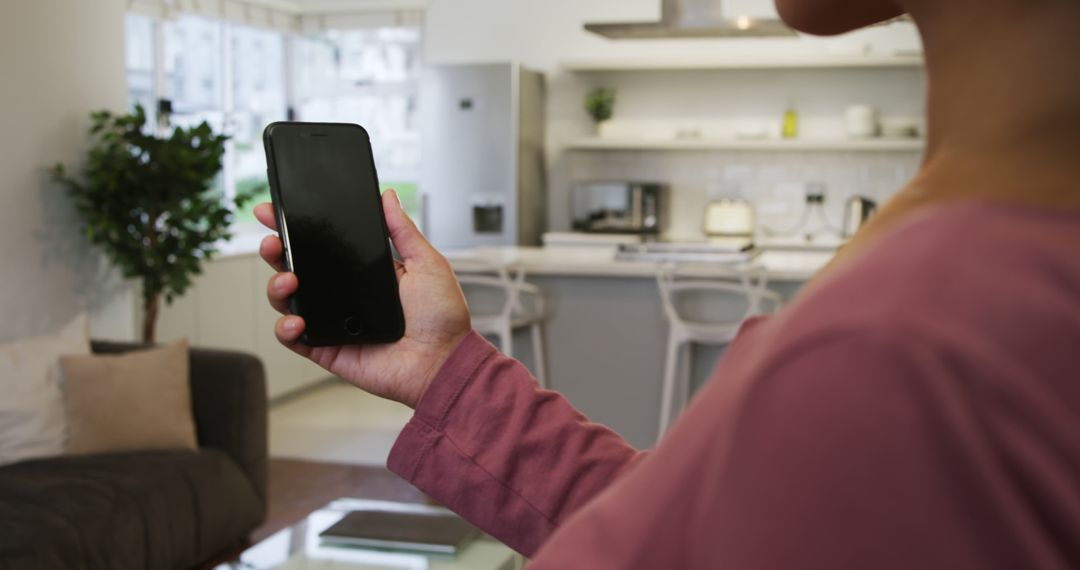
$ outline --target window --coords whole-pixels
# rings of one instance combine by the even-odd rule
[[[261,132],[266,123],[286,119],[285,35],[274,31],[226,24],[219,21],[188,15],[160,22],[138,15],[129,15],[127,21],[127,47],[129,95],[132,104],[139,102],[152,113],[159,97],[170,100],[172,106],[171,125],[189,127],[207,121],[215,131],[229,135],[221,174],[216,183],[223,196],[230,199],[239,191],[267,187]],[[248,208],[236,213],[237,224],[255,225],[255,219]],[[161,75],[157,78],[153,55],[159,50],[163,53]],[[158,25],[161,31],[160,43],[156,38]],[[260,199],[269,200],[268,192]]]
[[[164,70],[167,87],[166,99],[171,100],[173,112],[170,120],[174,125],[186,127],[194,126],[205,120],[218,132],[223,131],[225,110],[223,95],[224,73],[222,64],[224,27],[221,23],[194,16],[182,16],[174,20],[164,22]]]
[[[141,103],[148,112],[152,128],[159,98],[172,101],[171,125],[189,127],[206,120],[211,127],[230,136],[218,187],[226,198],[231,198],[239,191],[267,187],[262,132],[267,124],[288,118],[290,82],[293,88],[297,120],[359,123],[366,127],[373,138],[376,163],[384,187],[396,187],[407,211],[420,223],[420,200],[417,194],[420,152],[417,122],[417,85],[420,60],[420,31],[415,28],[388,28],[324,32],[315,36],[295,37],[273,30],[239,25],[188,14],[163,20],[131,13],[126,18],[127,64],[129,103]],[[257,227],[249,208],[236,213],[237,230]],[[294,72],[289,78],[287,62],[291,49]],[[259,200],[269,200],[268,190]]]
[[[155,47],[164,53],[162,74],[160,81],[163,86],[161,98],[171,101],[172,111],[168,119],[173,126],[189,128],[206,121],[215,132],[223,132],[225,124],[225,109],[222,95],[223,73],[221,64],[223,25],[212,20],[193,16],[183,16],[161,23],[163,42]],[[232,186],[228,184],[228,149],[222,171],[214,182],[214,188],[227,198],[232,196]]]
[[[285,37],[280,33],[253,28],[234,26],[230,32],[232,73],[228,125],[228,132],[232,137],[229,143],[226,160],[231,167],[227,172],[227,184],[238,191],[262,189],[263,193],[255,202],[269,201],[265,156],[262,141],[262,132],[267,124],[286,119],[288,114],[286,96]],[[236,219],[238,223],[256,223],[249,207],[238,213]]]
[[[320,35],[301,38],[295,42],[296,107],[299,120],[349,122],[361,124],[369,131],[382,186],[396,188],[407,212],[419,223],[421,219],[421,203],[418,191],[420,163],[420,140],[417,119],[418,82],[421,57],[421,34],[417,28],[380,28],[364,30],[330,31]]]
[[[125,32],[126,38],[126,62],[129,104],[133,107],[138,103],[147,111],[150,125],[155,122],[158,95],[156,86],[155,61],[157,55],[155,22],[151,18],[130,13],[126,18]]]

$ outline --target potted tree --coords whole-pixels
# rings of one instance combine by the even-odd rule
[[[603,136],[604,127],[613,116],[616,94],[614,88],[602,87],[596,87],[587,93],[585,101],[585,108],[588,113],[594,122],[595,130],[597,136]]]
[[[190,128],[175,128],[163,137],[147,131],[145,111],[140,105],[131,114],[115,114],[105,111],[92,112],[90,131],[93,141],[80,177],[71,177],[61,163],[53,168],[53,177],[66,188],[83,223],[84,234],[90,242],[103,248],[108,258],[118,266],[125,278],[141,280],[143,311],[142,339],[153,343],[162,296],[167,304],[188,290],[194,276],[202,272],[202,264],[216,254],[218,243],[229,238],[234,207],[241,208],[255,193],[246,192],[236,196],[231,206],[213,183],[221,169],[227,136],[215,133],[206,122]]]

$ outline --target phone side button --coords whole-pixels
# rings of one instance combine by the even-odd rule
[[[346,333],[352,336],[360,335],[363,331],[361,320],[357,317],[353,316],[345,319],[344,324],[344,329]]]

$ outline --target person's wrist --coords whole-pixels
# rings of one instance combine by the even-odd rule
[[[430,352],[431,358],[427,360],[426,370],[421,375],[414,394],[409,400],[401,402],[414,410],[423,396],[434,381],[446,363],[469,334],[472,329],[466,329],[448,338],[444,341],[437,344],[437,348]]]

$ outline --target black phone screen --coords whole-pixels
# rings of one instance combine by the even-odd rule
[[[388,342],[401,338],[404,327],[396,280],[373,158],[367,133],[358,125],[299,123],[276,123],[266,128],[266,145],[280,233],[286,245],[287,261],[299,279],[299,288],[293,299],[293,311],[305,319],[305,333],[300,341],[314,345],[360,342]]]

